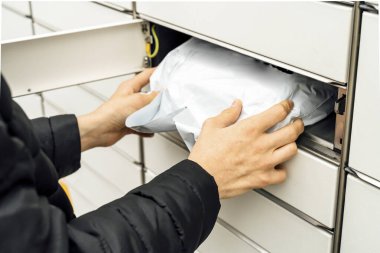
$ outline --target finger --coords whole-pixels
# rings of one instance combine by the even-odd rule
[[[218,115],[214,117],[209,119],[207,122],[215,127],[217,127],[222,128],[227,127],[235,123],[238,119],[241,113],[242,109],[242,102],[239,100],[235,100],[231,106],[223,111]]]
[[[146,69],[137,75],[131,80],[129,81],[131,82],[130,84],[132,88],[135,93],[140,91],[143,87],[149,83],[149,80],[155,69],[156,68],[149,68],[147,69]]]
[[[302,120],[300,119],[296,119],[295,121],[284,127],[272,133],[268,134],[268,138],[270,138],[269,143],[270,143],[272,147],[277,148],[281,147],[289,143],[295,142],[299,136],[303,133],[304,129],[304,125]]]
[[[297,146],[295,142],[293,142],[275,150],[272,155],[272,161],[274,165],[278,165],[287,161],[293,157],[297,154],[298,150]]]
[[[149,93],[136,93],[130,96],[129,100],[130,104],[130,106],[136,110],[138,110],[149,104],[149,103],[153,101],[153,99],[160,93],[157,91],[153,91]]]
[[[261,113],[247,119],[248,122],[252,120],[256,121],[255,122],[255,126],[257,126],[260,130],[265,131],[272,127],[276,124],[280,122],[285,119],[292,109],[294,105],[292,101],[289,100],[285,100],[273,106],[267,110]],[[259,124],[256,123],[259,122]]]
[[[270,184],[277,184],[281,183],[285,181],[287,177],[287,172],[286,168],[282,167],[280,167],[271,171],[270,180]]]

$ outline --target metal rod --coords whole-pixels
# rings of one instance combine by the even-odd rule
[[[31,19],[32,33],[34,35],[36,35],[34,23],[35,23],[33,14],[32,5],[31,1],[28,1],[29,11],[29,18]]]
[[[333,252],[336,253],[340,252],[340,245],[341,241],[345,199],[346,179],[346,172],[345,168],[348,166],[349,154],[350,141],[352,122],[355,88],[356,82],[359,51],[360,40],[361,20],[362,12],[360,8],[360,2],[355,2],[353,8],[354,16],[353,14],[352,33],[349,72],[347,88],[346,113],[345,125],[344,127],[342,149],[342,156],[339,171],[338,193],[337,200],[337,204],[335,220],[335,231],[333,245]]]

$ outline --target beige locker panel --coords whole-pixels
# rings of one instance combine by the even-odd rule
[[[120,7],[127,10],[132,10],[132,1],[112,1],[108,3],[112,3],[110,4]]]
[[[2,1],[2,6],[8,7],[9,8],[19,13],[20,14],[25,15],[29,15],[30,13],[29,6],[29,2],[27,1]]]
[[[379,155],[380,131],[380,91],[379,68],[379,38],[378,15],[364,12],[362,20],[361,36],[357,80],[355,96],[351,142],[350,151],[349,166],[363,173],[380,181],[380,167],[378,159]]]
[[[53,104],[67,113],[72,113],[78,115],[82,115],[93,111],[102,104],[102,101],[85,90],[77,86],[66,88],[45,92],[42,94],[47,102]]]
[[[205,2],[137,2],[137,12],[143,14],[143,18],[153,18],[167,23],[226,43],[290,65],[340,82],[346,82],[349,56],[352,16],[352,7],[328,3],[316,2]]]
[[[338,172],[338,167],[320,159],[302,150],[299,150],[297,155],[292,159],[284,164],[288,171],[288,177],[286,181],[278,185],[268,186],[265,190],[310,216],[328,227],[332,228],[334,224],[335,209],[337,192]]]
[[[42,105],[41,97],[39,95],[33,94],[34,95],[30,95],[14,98],[14,101],[19,104],[24,111],[30,119],[41,117],[43,116]]]
[[[117,188],[121,192],[125,194],[131,190],[142,184],[141,178],[141,166],[136,165],[114,150],[109,148],[96,148],[82,153],[82,162],[95,171],[101,177]]]
[[[181,161],[188,158],[189,152],[180,147],[159,134],[155,134],[154,138],[144,138],[144,147],[145,167],[151,170],[154,174],[159,174]]]
[[[316,227],[308,223],[302,219],[294,215],[258,193],[251,191],[239,197],[226,200],[222,200],[222,207],[218,217],[220,218],[270,252],[275,253],[326,253],[331,252],[332,242],[332,235],[327,232]]]
[[[33,14],[37,22],[40,21],[57,31],[60,30],[65,30],[86,27],[101,25],[118,22],[132,20],[131,16],[105,7],[91,2],[81,1],[76,2],[72,1],[64,2],[60,1],[56,2],[38,1],[32,2]]]
[[[112,201],[125,195],[125,193],[121,191],[113,185],[100,176],[92,169],[87,167],[83,167],[73,174],[64,178],[65,182],[67,182],[69,189],[74,188],[76,192],[82,196],[96,208],[97,208]]]
[[[377,188],[359,179],[349,175],[347,179],[345,202],[341,248],[341,253],[367,253],[380,252],[380,242],[379,238],[380,232],[380,188]]]
[[[114,93],[122,82],[126,81],[134,77],[134,75],[123,75],[125,76],[121,76],[113,78],[107,78],[109,79],[102,80],[81,85],[81,87],[82,87],[86,89],[103,100],[108,100]]]
[[[30,36],[33,34],[32,31],[32,27],[31,20],[22,16],[19,15],[3,7],[2,9],[1,18],[1,39],[2,41],[6,40],[13,39]]]
[[[229,253],[233,252],[244,253],[263,253],[268,251],[263,250],[259,248],[255,248],[251,245],[244,241],[236,235],[231,232],[226,228],[217,222],[208,238],[202,243],[198,249],[199,253]]]
[[[36,36],[37,35],[52,33],[53,31],[50,30],[42,26],[35,23],[34,26]]]
[[[74,210],[74,212],[77,217],[94,210],[96,209],[96,205],[94,204],[88,199],[79,191],[75,188],[75,185],[71,185],[69,182],[71,177],[75,177],[75,175],[73,176],[68,176],[59,180],[62,182],[66,185],[68,192],[71,204]],[[83,165],[80,169],[85,169]]]
[[[151,181],[156,175],[156,174],[151,171],[147,169],[144,173],[145,173],[145,183],[147,183]]]

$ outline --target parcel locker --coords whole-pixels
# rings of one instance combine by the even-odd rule
[[[286,164],[289,168],[289,179],[285,183],[267,188],[259,193],[253,192],[248,194],[245,201],[232,200],[225,203],[221,214],[221,218],[240,233],[269,251],[286,252],[331,252],[335,227],[339,176],[341,160],[342,129],[336,131],[336,125],[344,126],[344,114],[344,110],[340,110],[345,101],[343,95],[347,87],[352,33],[353,7],[351,3],[322,3],[318,2],[302,3],[268,3],[223,3],[210,9],[210,3],[160,3],[142,2],[137,4],[137,19],[132,19],[116,24],[96,24],[90,27],[74,29],[24,40],[5,42],[2,46],[4,53],[2,60],[5,69],[15,85],[13,89],[18,95],[84,83],[117,76],[136,73],[152,62],[145,54],[145,44],[150,41],[149,30],[152,24],[156,24],[157,29],[168,27],[172,34],[183,34],[200,38],[293,72],[299,73],[337,87],[337,111],[324,120],[305,129],[305,134],[298,140],[299,154]],[[188,156],[188,151],[168,134],[157,134],[152,138],[144,140],[144,152],[145,160],[139,160],[148,170],[145,174],[145,182]],[[273,218],[273,225],[277,230],[260,231],[252,229],[253,225],[264,226],[249,215],[256,212],[265,216],[271,214]],[[9,64],[9,59],[13,59],[17,62],[23,60],[24,67],[32,66],[33,71],[26,72],[23,80],[13,71],[14,65]],[[90,87],[85,84],[84,89],[99,98],[104,98],[103,94],[110,93],[107,89]],[[170,41],[181,36],[158,37],[161,45],[168,45]],[[34,67],[32,58],[42,54],[42,63]],[[294,233],[303,239],[301,245],[296,245],[295,239],[288,234]],[[278,240],[278,245],[273,245],[267,239],[272,233]],[[30,79],[31,74],[36,77],[36,82],[25,85],[26,78]],[[237,210],[244,221],[229,215]],[[271,20],[275,17],[282,21],[277,28]],[[199,19],[191,19],[189,13],[193,14],[195,9]],[[280,238],[280,233],[290,240],[286,242]],[[263,203],[261,207],[253,205],[256,201]],[[49,69],[48,74],[40,73],[42,69]],[[84,64],[88,68],[78,71]],[[245,209],[235,209],[239,206],[245,206]],[[121,13],[114,10],[117,17]],[[72,52],[82,52],[78,56]],[[258,15],[251,15],[255,10]],[[246,30],[246,24],[251,25]],[[157,63],[153,58],[153,64]]]

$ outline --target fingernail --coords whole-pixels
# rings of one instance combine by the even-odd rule
[[[294,105],[294,102],[292,100],[288,100],[290,108],[290,110],[293,109]]]

